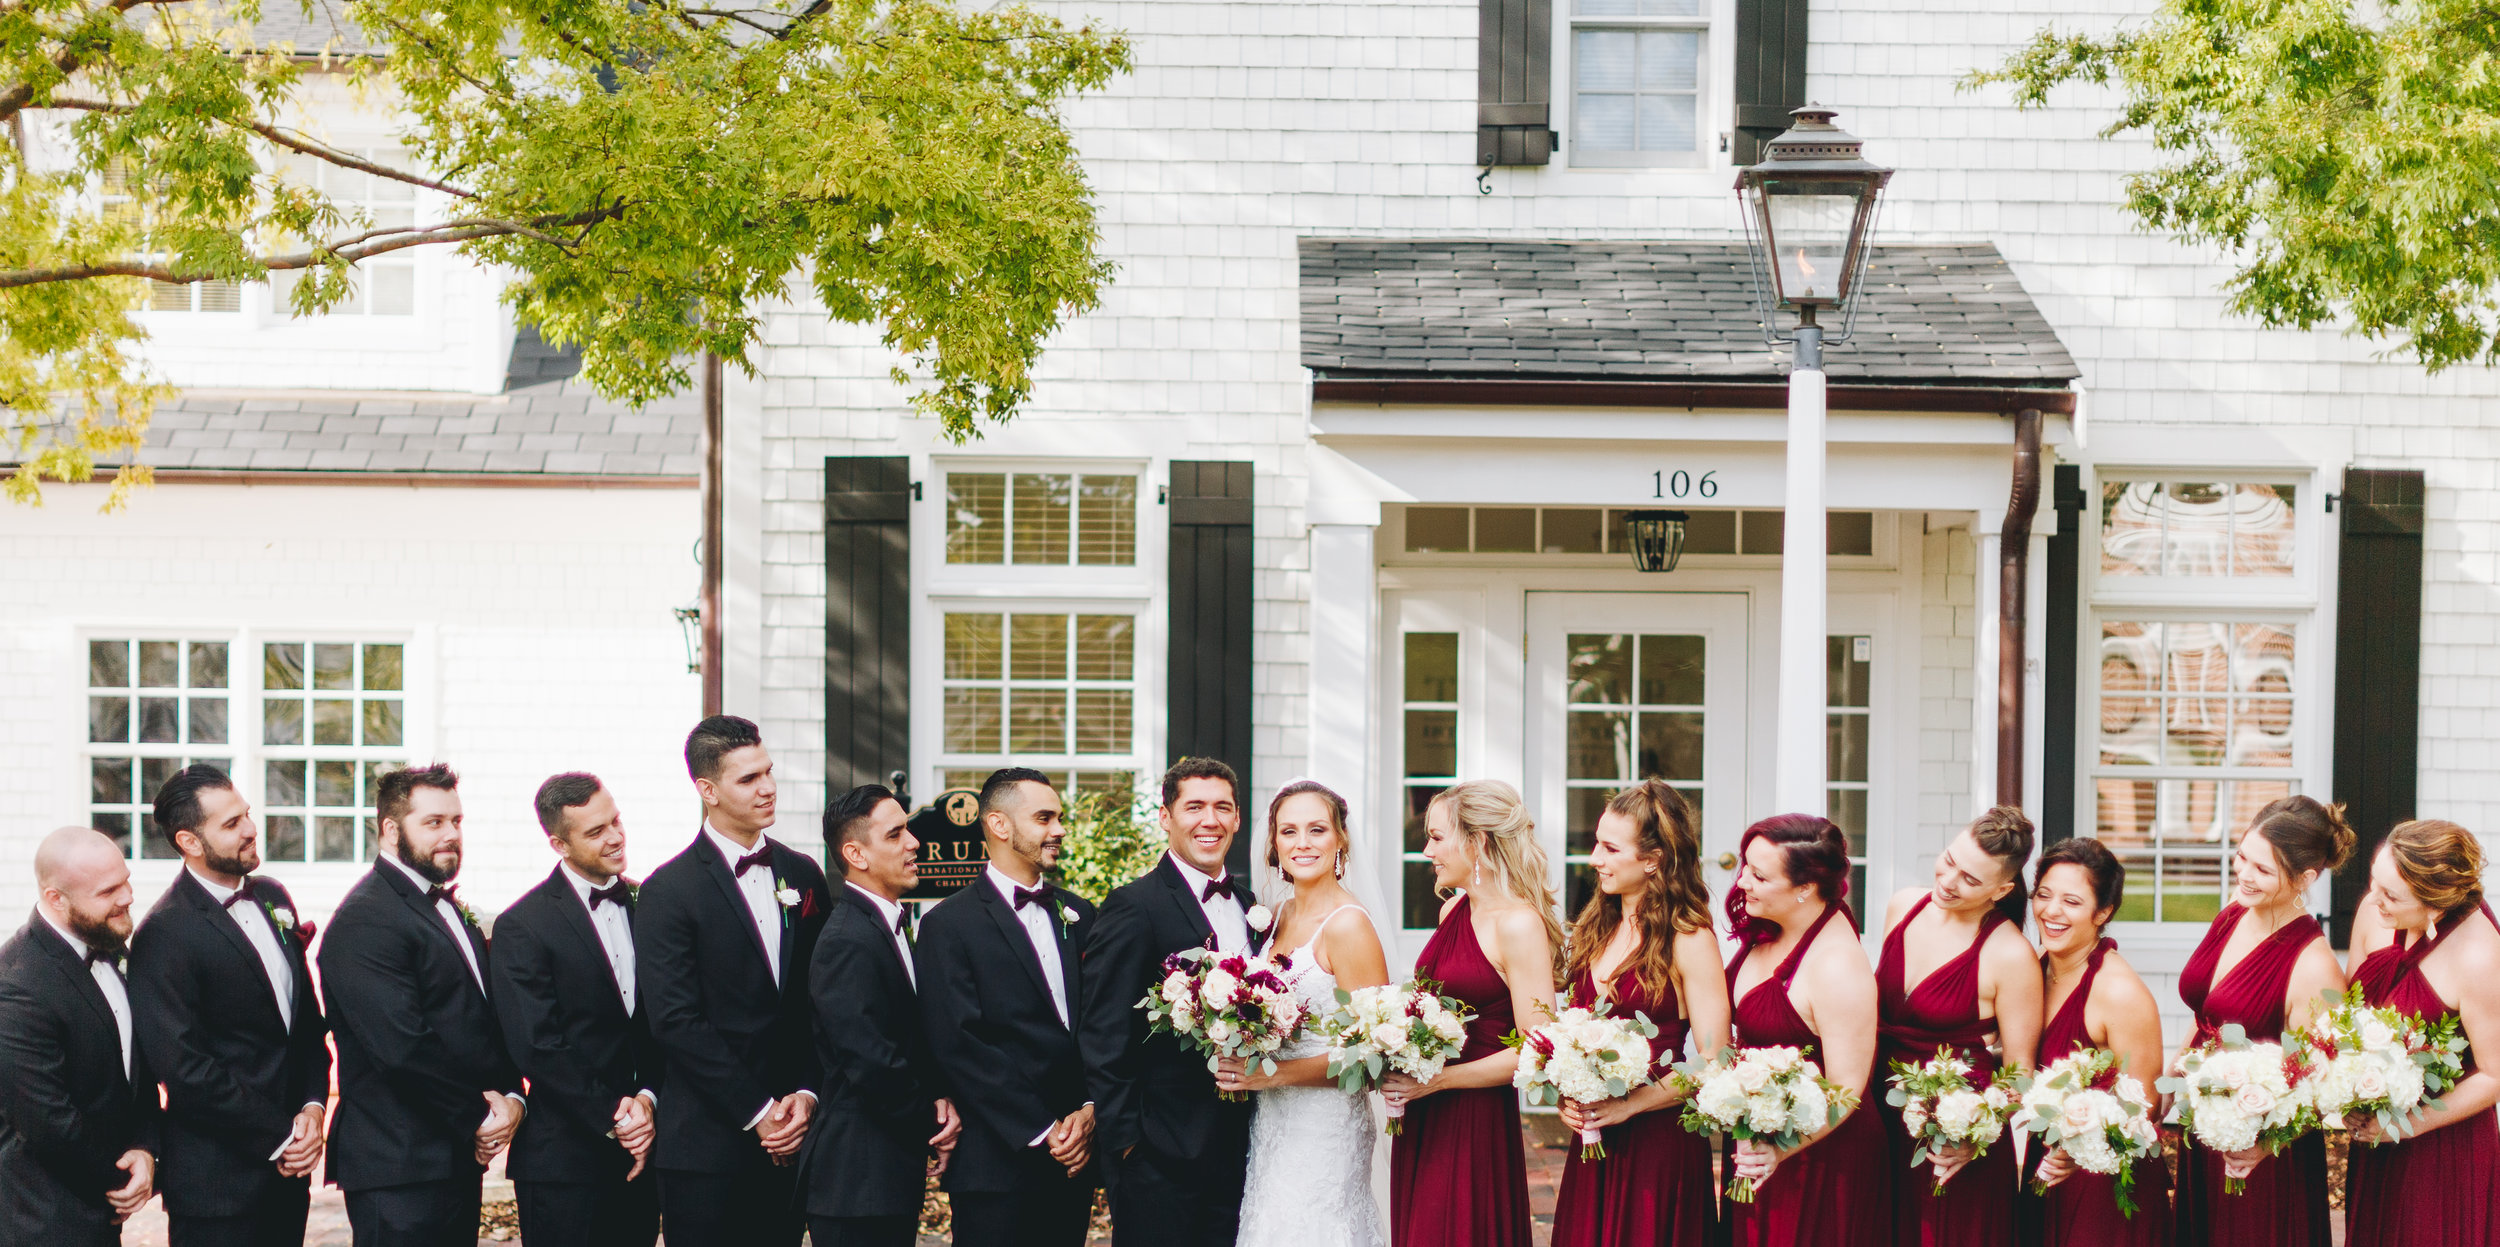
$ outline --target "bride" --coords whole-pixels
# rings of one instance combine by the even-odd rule
[[[1223,1061],[1216,1080],[1222,1090],[1257,1092],[1237,1247],[1382,1247],[1386,1242],[1372,1185],[1374,1145],[1379,1133],[1364,1094],[1342,1092],[1326,1073],[1325,1043],[1307,1029],[1279,1051],[1274,1074],[1249,1072],[1237,1058]],[[1281,905],[1267,956],[1284,961],[1281,974],[1311,1011],[1331,1010],[1336,989],[1387,984],[1385,953],[1367,911],[1343,881],[1349,855],[1345,799],[1317,781],[1297,780],[1281,789],[1270,808],[1267,859],[1293,887],[1292,897]]]

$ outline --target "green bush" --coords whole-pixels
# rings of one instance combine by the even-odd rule
[[[1099,905],[1111,890],[1152,870],[1168,843],[1155,816],[1156,806],[1148,796],[1086,793],[1068,799],[1062,816],[1067,832],[1054,874],[1056,883]]]

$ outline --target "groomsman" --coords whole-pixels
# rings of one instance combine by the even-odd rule
[[[33,860],[40,899],[28,923],[0,946],[0,1243],[15,1247],[107,1247],[120,1241],[119,1225],[152,1198],[158,1101],[155,1081],[133,1040],[132,1006],[120,966],[130,929],[133,894],[122,847],[86,828],[62,828],[40,841]]]
[[[1097,1143],[1106,1158],[1115,1247],[1231,1247],[1237,1235],[1246,1166],[1251,1105],[1222,1101],[1204,1060],[1171,1036],[1153,1034],[1135,1003],[1150,990],[1166,957],[1185,948],[1212,946],[1227,954],[1252,951],[1254,935],[1244,915],[1254,901],[1244,880],[1228,875],[1225,858],[1240,826],[1237,778],[1222,760],[1184,757],[1162,778],[1160,820],[1169,848],[1151,872],[1109,893],[1088,944],[1083,979],[1085,1006],[1083,1045],[1098,1113]]]
[[[489,959],[492,998],[508,1050],[528,1084],[534,1108],[514,1134],[506,1169],[516,1189],[521,1236],[532,1247],[651,1247],[658,1230],[657,1177],[644,1171],[652,1140],[659,1061],[636,997],[633,887],[625,880],[626,836],[614,799],[594,775],[567,772],[544,781],[533,800],[539,823],[560,860],[551,873],[498,916]]]
[[[1085,1237],[1096,1182],[1090,1168],[1096,1108],[1086,1097],[1085,1072],[1074,1028],[1082,1001],[1078,977],[1094,915],[1092,904],[1044,880],[1044,872],[1056,864],[1064,834],[1059,797],[1041,771],[1012,767],[994,772],[983,786],[979,808],[989,863],[984,876],[932,907],[922,922],[916,968],[931,1047],[964,1121],[963,1134],[942,1182],[950,1194],[956,1247],[1077,1247]]]
[[[166,1112],[161,1123],[161,1180],[172,1247],[300,1247],[307,1219],[310,1175],[322,1159],[332,1061],[306,952],[312,933],[277,880],[252,875],[261,865],[251,808],[220,769],[195,763],[166,782],[155,797],[154,823],[184,862],[137,932],[129,961],[139,1046],[164,1087]]]
[[[325,1174],[343,1191],[356,1247],[474,1247],[484,1167],[507,1144],[525,1112],[518,1073],[510,1061],[488,996],[486,937],[453,886],[462,860],[462,808],[451,768],[438,764],[389,772],[377,782],[378,862],[349,892],[334,914],[317,958],[337,1046],[340,1092]]]
[[[700,721],[685,742],[685,760],[704,810],[704,823],[690,846],[648,876],[638,897],[636,978],[665,1067],[652,1162],[659,1170],[662,1214],[670,1247],[794,1247],[804,1230],[795,1200],[795,1161],[815,1113],[818,1066],[810,1032],[809,958],[832,902],[819,866],[764,834],[775,820],[774,766],[754,723],[728,715]]]
[[[809,968],[817,1047],[824,1070],[822,1102],[800,1160],[800,1187],[814,1247],[909,1247],[915,1242],[927,1171],[943,1171],[961,1128],[954,1107],[943,1095],[916,999],[910,915],[901,900],[917,881],[919,844],[895,795],[883,786],[867,784],[838,797],[824,813],[824,837],[843,878]]]

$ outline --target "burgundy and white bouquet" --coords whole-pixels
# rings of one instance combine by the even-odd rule
[[[1214,1071],[1222,1057],[1240,1058],[1264,1074],[1275,1072],[1275,1056],[1305,1022],[1305,1010],[1295,992],[1276,972],[1291,965],[1282,955],[1271,962],[1194,947],[1173,954],[1164,961],[1162,981],[1135,1006],[1147,1012],[1152,1030],[1174,1034],[1187,1046],[1207,1054],[1209,1071]],[[1225,1100],[1246,1100],[1246,1092],[1219,1092]]]
[[[1673,1078],[1686,1092],[1681,1122],[1688,1131],[1705,1134],[1723,1132],[1740,1141],[1758,1141],[1776,1148],[1794,1148],[1809,1135],[1839,1123],[1858,1103],[1858,1094],[1827,1079],[1805,1049],[1784,1046],[1724,1050],[1714,1059],[1676,1065]],[[1751,1180],[1732,1176],[1726,1191],[1731,1202],[1751,1203],[1756,1195]]]
[[[1530,1105],[1557,1106],[1564,1100],[1587,1104],[1620,1097],[1655,1080],[1650,1042],[1658,1028],[1639,1012],[1628,1018],[1609,1015],[1609,1005],[1602,1001],[1593,1008],[1567,1007],[1524,1033],[1515,1032],[1503,1041],[1520,1052],[1513,1080]],[[1580,1132],[1581,1158],[1590,1161],[1606,1156],[1600,1132],[1586,1128]]]
[[[2365,1001],[2357,984],[2343,994],[2329,994],[2330,1003],[2301,1036],[2315,1071],[2310,1078],[2311,1098],[2323,1126],[2339,1129],[2352,1114],[2376,1118],[2385,1139],[2402,1139],[2406,1120],[2417,1108],[2444,1108],[2439,1099],[2462,1075],[2466,1039],[2457,1016],[2448,1014],[2433,1022]]]
[[[2271,1154],[2321,1125],[2311,1095],[2311,1068],[2305,1048],[2296,1041],[2288,1051],[2281,1043],[2248,1041],[2242,1025],[2224,1025],[2218,1037],[2188,1051],[2180,1059],[2181,1074],[2156,1080],[2158,1089],[2176,1095],[2181,1126],[2207,1147],[2224,1153],[2261,1147]],[[2245,1178],[2225,1178],[2225,1194],[2245,1193]]]
[[[2018,1107],[2008,1123],[2016,1130],[2039,1135],[2044,1146],[2062,1148],[2080,1171],[2115,1176],[2115,1201],[2123,1216],[2131,1219],[2137,1207],[2132,1196],[2135,1163],[2142,1157],[2160,1155],[2160,1141],[2151,1101],[2139,1079],[2120,1073],[2118,1055],[2106,1049],[2084,1049],[2049,1063],[2020,1081]],[[2035,1181],[2032,1193],[2044,1194],[2047,1187]]]
[[[1905,1129],[1918,1144],[1909,1160],[1913,1166],[1927,1162],[1935,1152],[1946,1147],[1970,1146],[1975,1159],[2002,1135],[2014,1102],[2012,1074],[2000,1066],[1984,1088],[1972,1082],[1973,1066],[1948,1046],[1940,1046],[1933,1058],[1923,1062],[1892,1061],[1887,1103],[1901,1109]],[[1937,1196],[1945,1193],[1942,1179],[1932,1189]]]
[[[1327,1074],[1347,1093],[1357,1093],[1377,1085],[1388,1071],[1429,1083],[1463,1047],[1469,1013],[1459,1001],[1439,994],[1437,984],[1421,979],[1402,984],[1336,990],[1334,1009],[1314,1020],[1313,1027],[1329,1042]],[[1387,1134],[1402,1134],[1403,1105],[1388,1106]]]

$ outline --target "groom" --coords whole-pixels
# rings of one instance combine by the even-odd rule
[[[1115,1247],[1230,1247],[1236,1239],[1245,1175],[1251,1105],[1220,1100],[1204,1058],[1189,1051],[1173,1036],[1152,1034],[1136,1004],[1157,981],[1164,958],[1185,948],[1212,947],[1226,954],[1254,952],[1266,931],[1248,921],[1255,904],[1246,879],[1228,875],[1225,858],[1240,825],[1238,784],[1232,769],[1217,759],[1183,758],[1161,780],[1161,819],[1169,850],[1149,873],[1111,892],[1101,909],[1084,962],[1082,1046],[1098,1117],[1098,1154],[1106,1158]]]

